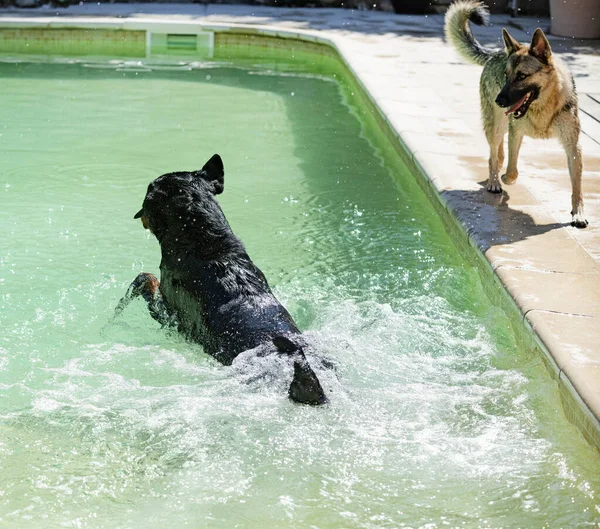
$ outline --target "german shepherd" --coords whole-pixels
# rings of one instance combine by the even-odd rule
[[[263,273],[250,259],[243,244],[232,231],[215,196],[224,191],[224,169],[220,155],[214,155],[200,171],[170,173],[162,175],[149,184],[142,208],[135,216],[159,241],[162,255],[160,281],[152,274],[142,273],[137,276],[115,310],[118,315],[134,297],[142,296],[147,303],[151,316],[165,326],[175,328],[190,340],[203,345],[205,352],[229,366],[239,354],[250,349],[262,348],[259,355],[278,354],[289,360],[294,375],[287,394],[294,402],[315,405],[326,403],[327,398],[317,377],[306,359],[303,348],[304,340],[292,317],[274,296]]]
[[[483,66],[483,71],[480,80],[480,94],[482,118],[486,137],[490,147],[488,191],[492,193],[502,193],[499,172],[504,162],[504,135],[508,129],[508,167],[501,179],[507,184],[513,184],[518,177],[517,160],[523,136],[547,139],[555,136],[565,149],[572,186],[572,227],[585,228],[588,224],[583,212],[582,179],[582,155],[579,143],[580,125],[578,114],[578,100],[573,78],[565,64],[552,54],[550,45],[543,31],[538,28],[534,33],[529,47],[522,45],[511,36],[505,28],[502,32],[505,48],[502,52],[484,48],[474,37],[467,22],[471,21],[478,25],[487,25],[489,18],[488,10],[481,2],[472,0],[460,0],[451,5],[445,16],[445,37],[454,45],[465,60]]]

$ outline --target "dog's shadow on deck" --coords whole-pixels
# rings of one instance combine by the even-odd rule
[[[497,194],[488,192],[485,187],[486,182],[480,182],[481,188],[477,190],[449,190],[441,192],[441,196],[448,209],[458,218],[466,229],[469,235],[483,252],[494,246],[510,244],[541,235],[560,228],[570,226],[570,222],[563,223],[553,222],[542,224],[538,223],[535,218],[524,210],[536,206],[520,206],[516,204],[511,207],[510,194],[505,188],[502,192]]]

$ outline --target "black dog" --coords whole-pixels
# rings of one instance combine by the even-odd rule
[[[205,351],[224,364],[230,365],[241,352],[271,343],[271,352],[286,355],[293,364],[294,374],[288,397],[297,402],[316,405],[327,401],[320,383],[304,355],[301,334],[291,316],[273,295],[263,274],[251,261],[242,243],[233,233],[215,197],[224,190],[224,171],[220,155],[214,155],[200,171],[168,173],[157,178],[149,186],[141,209],[134,218],[140,218],[144,227],[155,235],[161,246],[162,258],[160,266],[161,282],[153,274],[141,273],[132,283],[116,310],[120,311],[134,297],[141,295],[147,302],[151,315],[162,324],[175,327],[189,339],[202,345]]]

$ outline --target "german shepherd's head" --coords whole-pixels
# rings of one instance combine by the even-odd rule
[[[502,29],[506,53],[508,57],[506,69],[506,82],[496,99],[496,103],[503,108],[507,108],[506,115],[513,114],[515,119],[520,119],[526,114],[529,108],[540,96],[550,81],[551,77],[556,75],[553,63],[550,45],[543,31],[538,28],[534,33],[530,46],[523,46],[510,35],[506,29]]]

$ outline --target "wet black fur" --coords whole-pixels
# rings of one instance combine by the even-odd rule
[[[289,313],[274,296],[263,273],[250,259],[241,240],[234,234],[215,196],[224,190],[224,173],[221,158],[215,154],[200,171],[171,173],[160,176],[149,185],[142,209],[135,217],[140,218],[158,239],[162,252],[160,288],[153,298],[162,297],[163,314],[168,313],[168,319],[188,338],[203,345],[205,351],[228,366],[242,352],[269,343],[275,352],[288,355],[294,363],[295,376],[289,393],[293,400],[317,405],[327,400],[315,374],[310,368],[302,350],[303,341],[299,330]],[[151,308],[151,314],[158,319]]]

